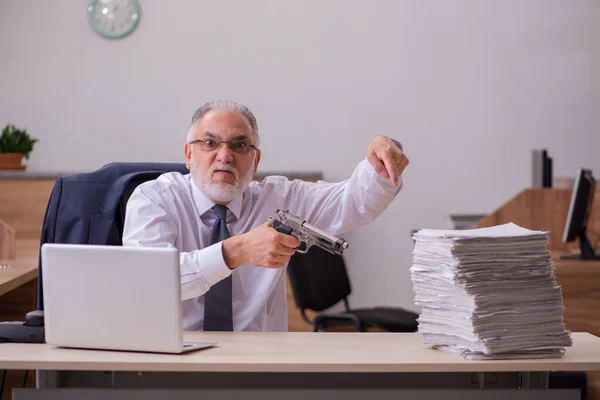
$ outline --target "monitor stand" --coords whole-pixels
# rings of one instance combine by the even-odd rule
[[[580,255],[561,256],[560,259],[569,260],[594,261],[600,261],[600,255],[596,255],[593,247],[587,237],[584,230],[578,234],[580,245],[581,251]]]

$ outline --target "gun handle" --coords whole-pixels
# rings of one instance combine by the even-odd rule
[[[274,219],[270,221],[273,228],[277,231],[284,234],[292,235],[293,229],[289,227],[281,222],[277,220]],[[308,251],[308,247],[307,244],[301,241],[300,245],[296,248],[296,251],[304,254]]]

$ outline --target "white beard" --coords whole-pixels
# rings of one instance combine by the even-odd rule
[[[206,175],[193,174],[194,180],[198,187],[208,199],[216,203],[229,203],[241,193],[248,185],[252,180],[254,175],[252,166],[242,180],[240,180],[238,171],[230,164],[215,163],[211,167]],[[213,183],[210,181],[215,170],[223,170],[232,172],[235,179],[235,183],[231,184],[223,182],[217,183]],[[252,163],[254,165],[254,158]]]

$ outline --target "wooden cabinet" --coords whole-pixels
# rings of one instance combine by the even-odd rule
[[[5,226],[10,227],[0,232],[0,264],[9,266],[0,270],[0,321],[23,321],[26,313],[36,309],[37,297],[37,270],[40,235],[47,203],[56,178],[55,177],[21,178],[12,179],[0,176],[0,219]],[[9,371],[3,397],[10,400],[12,388],[21,387],[25,376],[25,371]],[[35,383],[35,375],[30,371],[28,375],[27,385],[32,388]],[[6,249],[13,247],[15,251],[11,252]],[[14,243],[7,242],[14,237]],[[10,230],[10,235],[5,234]]]
[[[511,222],[529,229],[549,231],[548,249],[552,252],[556,279],[562,290],[564,308],[564,320],[567,329],[573,332],[587,332],[600,337],[600,261],[561,260],[561,255],[572,255],[578,251],[579,243],[563,243],[562,238],[572,193],[572,189],[561,189],[541,188],[524,190],[492,213],[480,220],[474,227],[486,227]],[[600,232],[600,186],[595,193],[588,224],[588,237],[593,245],[597,240],[597,236]],[[600,373],[589,373],[588,378],[588,398],[600,399]]]

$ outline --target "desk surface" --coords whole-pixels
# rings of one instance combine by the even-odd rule
[[[189,341],[217,341],[219,346],[182,355],[174,355],[56,348],[46,344],[26,344],[6,343],[0,344],[0,369],[82,370],[93,371],[157,371],[246,372],[442,372],[523,371],[600,371],[600,338],[586,333],[573,333],[574,346],[568,348],[564,357],[560,359],[533,360],[465,361],[456,356],[436,350],[424,348],[420,334],[400,333],[319,333],[291,332],[287,333],[221,332],[185,332],[185,339]]]
[[[8,268],[0,268],[0,296],[28,282],[37,277],[39,246],[39,240],[17,240],[16,247],[16,259],[0,259],[0,265],[8,265]]]

